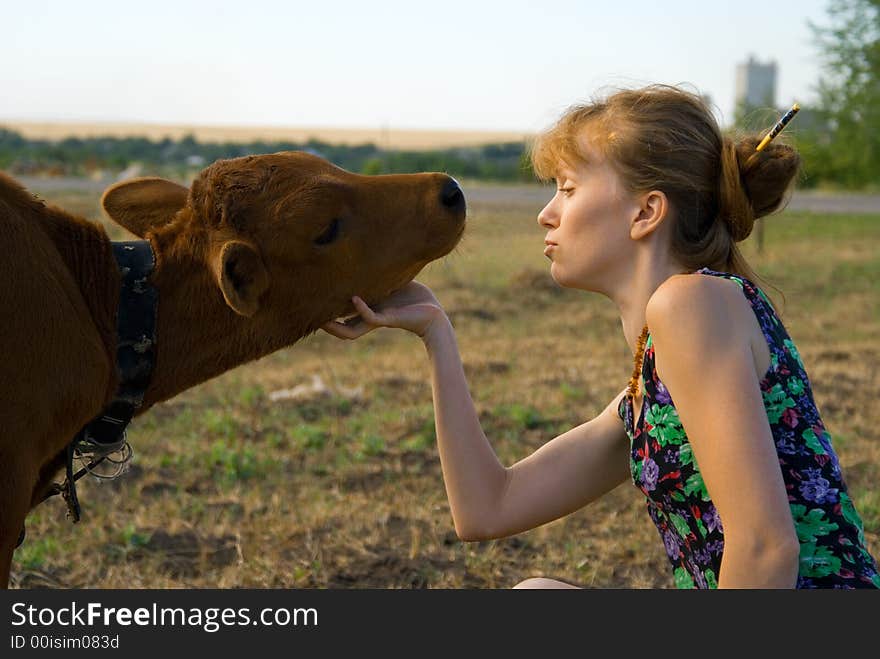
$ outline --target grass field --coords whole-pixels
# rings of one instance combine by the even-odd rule
[[[111,484],[83,479],[79,491],[84,520],[72,526],[59,497],[40,505],[29,517],[27,540],[14,556],[14,587],[177,588],[183,587],[324,588],[508,588],[527,576],[545,575],[594,588],[671,588],[673,584],[664,550],[637,490],[627,482],[588,508],[529,532],[493,542],[463,543],[454,534],[436,450],[427,359],[417,337],[382,329],[352,343],[321,333],[192,389],[136,418],[128,435],[136,453],[132,470]],[[418,278],[432,287],[454,321],[471,388],[486,433],[506,465],[520,459],[557,434],[596,415],[628,381],[632,360],[613,304],[597,295],[559,289],[550,281],[534,204],[511,194],[510,200],[472,205],[464,243],[444,261],[431,264]],[[744,250],[759,274],[786,294],[782,317],[806,365],[823,420],[830,431],[874,555],[880,557],[880,414],[876,405],[880,367],[880,258],[880,215],[814,215],[789,212],[767,219],[765,252],[758,255],[750,238]],[[93,192],[53,191],[45,198],[98,221],[98,195]],[[772,286],[763,287],[777,303],[782,298]]]

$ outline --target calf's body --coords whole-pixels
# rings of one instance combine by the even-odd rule
[[[451,252],[465,229],[465,203],[460,188],[449,176],[433,173],[392,176],[358,176],[307,153],[290,152],[218,161],[202,172],[188,189],[163,179],[148,178],[119,183],[106,191],[101,201],[108,216],[151,244],[157,263],[150,281],[159,294],[154,372],[138,412],[233,368],[296,342],[329,320],[352,312],[351,297],[357,294],[369,302],[378,301],[413,278],[426,264]],[[100,413],[116,392],[116,314],[121,278],[104,228],[41,202],[0,172],[0,344],[5,352],[0,366],[0,586],[6,587],[15,545],[26,516],[60,474],[66,446],[79,429]]]

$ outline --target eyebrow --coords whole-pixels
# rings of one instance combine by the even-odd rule
[[[557,172],[555,178],[557,182],[564,180],[576,181],[577,179],[573,170],[566,168],[560,168]]]

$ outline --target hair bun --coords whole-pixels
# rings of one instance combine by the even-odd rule
[[[772,142],[759,152],[755,150],[761,139],[751,135],[735,143],[728,137],[724,137],[722,151],[722,171],[720,191],[720,210],[729,227],[733,239],[739,243],[750,235],[755,219],[765,216],[779,209],[792,182],[799,171],[801,158],[795,149],[781,142]]]
[[[741,178],[746,193],[750,200],[756,218],[770,214],[780,207],[792,182],[800,170],[801,158],[796,150],[783,142],[774,140],[759,152],[755,150],[761,139],[757,137],[751,136],[740,140],[736,146],[737,159]]]

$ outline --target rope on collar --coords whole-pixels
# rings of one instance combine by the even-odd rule
[[[155,257],[148,240],[111,242],[121,279],[120,295],[117,311],[117,338],[116,367],[118,378],[117,390],[114,398],[101,413],[82,428],[68,445],[66,451],[66,478],[62,484],[54,484],[42,500],[61,493],[68,506],[67,517],[75,523],[80,520],[81,511],[75,488],[75,482],[87,473],[106,478],[94,472],[94,468],[105,460],[117,464],[116,472],[109,479],[120,475],[133,454],[126,438],[127,427],[142,402],[151,378],[155,361],[155,353],[158,293],[148,280],[155,266]],[[76,458],[84,462],[84,466],[74,474],[73,462]],[[23,529],[18,544],[22,543],[25,533]]]

